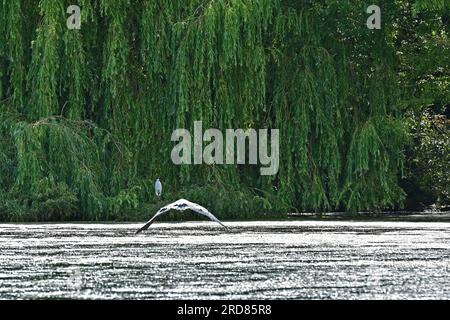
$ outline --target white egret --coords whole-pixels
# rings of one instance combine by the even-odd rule
[[[162,194],[162,184],[159,179],[160,178],[158,178],[155,183],[155,192],[158,197],[160,197]]]
[[[141,228],[136,232],[136,234],[148,229],[152,223],[156,220],[156,218],[172,209],[180,211],[184,211],[189,209],[205,216],[218,223],[226,228],[226,226],[210,212],[205,208],[197,204],[184,199],[180,199],[158,210],[158,212]]]

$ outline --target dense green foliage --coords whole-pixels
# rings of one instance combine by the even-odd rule
[[[444,116],[434,114],[427,109],[423,113],[409,117],[410,134],[412,142],[408,154],[409,161],[407,167],[408,178],[405,183],[405,190],[411,195],[410,201],[418,202],[427,205],[435,204],[445,206],[450,203],[450,192],[449,188],[450,184],[449,166],[450,162],[450,137],[448,125]]]
[[[153,195],[153,182],[158,176],[164,182],[165,200],[183,197],[200,202],[224,217],[245,217],[298,210],[377,210],[402,207],[406,194],[401,187],[405,150],[409,142],[407,114],[416,114],[431,105],[445,107],[450,101],[449,78],[448,8],[446,0],[423,1],[381,1],[383,24],[382,30],[369,30],[366,26],[368,2],[359,0],[329,1],[263,0],[77,0],[83,12],[81,30],[71,30],[66,27],[66,8],[75,1],[53,0],[0,0],[0,220],[112,219],[144,214],[159,205]],[[170,159],[172,131],[177,128],[192,129],[196,120],[202,120],[204,128],[280,128],[280,172],[275,176],[259,176],[259,167],[247,165],[175,166]],[[443,125],[444,135],[434,138],[445,139],[448,127]],[[445,166],[438,164],[445,177]],[[415,152],[426,153],[419,147]]]
[[[450,123],[448,119],[450,108],[450,1],[420,1],[416,7],[421,9],[416,14],[410,15],[411,7],[407,5],[400,7],[402,13],[398,19],[398,24],[403,26],[396,37],[399,75],[400,86],[405,89],[402,101],[409,140],[406,150],[407,159],[404,172],[405,178],[400,184],[408,194],[407,203],[408,208],[420,209],[425,205],[436,204],[447,208],[450,204],[449,198],[450,188],[449,172],[450,162]],[[445,9],[443,14],[438,13]]]

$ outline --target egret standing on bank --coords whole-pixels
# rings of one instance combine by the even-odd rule
[[[160,178],[158,178],[155,183],[155,192],[158,197],[161,197],[162,193],[162,184],[159,179]]]

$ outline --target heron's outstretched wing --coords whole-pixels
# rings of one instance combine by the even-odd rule
[[[162,214],[170,210],[173,204],[170,204],[160,209],[143,227],[136,231],[136,235],[137,234],[148,229],[150,226],[156,219],[158,217]]]
[[[190,210],[194,211],[207,217],[213,221],[217,222],[218,223],[222,226],[226,228],[228,228],[218,219],[209,211],[205,208],[195,203],[188,201],[186,201]]]

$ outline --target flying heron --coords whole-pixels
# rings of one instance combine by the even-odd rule
[[[184,199],[181,199],[165,206],[158,210],[158,211],[145,225],[136,232],[136,234],[148,229],[152,223],[156,220],[156,218],[172,209],[180,211],[184,211],[188,209],[203,215],[218,223],[222,226],[226,228],[226,226],[210,212],[205,208],[197,204]]]

